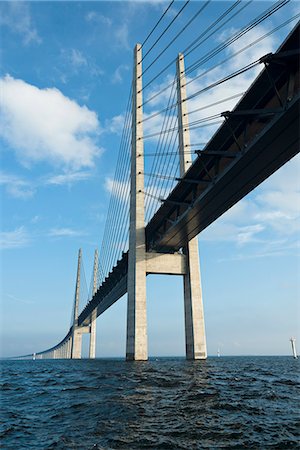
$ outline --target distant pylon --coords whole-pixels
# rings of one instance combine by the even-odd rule
[[[75,295],[74,312],[73,316],[72,337],[71,358],[81,358],[81,348],[82,334],[77,331],[78,323],[79,299],[80,301],[80,277],[81,267],[82,255],[82,251],[83,250],[79,249],[78,258],[77,272],[76,283]]]
[[[90,339],[89,354],[89,358],[95,358],[96,354],[96,325],[97,313],[97,309],[94,309],[92,313],[90,327]],[[93,290],[92,294],[94,295],[97,290],[97,286],[98,266],[98,251],[96,248],[94,256],[93,277]]]

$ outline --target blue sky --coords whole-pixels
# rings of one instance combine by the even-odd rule
[[[86,274],[89,281],[95,247],[100,249],[113,178],[132,73],[132,56],[134,45],[143,41],[166,7],[166,2],[1,2],[1,113],[0,136],[1,162],[0,180],[1,198],[1,355],[5,356],[42,350],[53,345],[63,337],[69,326],[73,301],[78,248],[82,248]],[[290,354],[289,337],[296,336],[300,346],[299,323],[299,163],[297,156],[201,234],[199,238],[208,353],[215,355],[219,347],[222,354]],[[184,344],[182,281],[179,277],[149,276],[147,282],[149,355],[184,355]],[[121,356],[125,355],[126,297],[97,319],[97,356]],[[188,88],[191,93],[265,54],[277,48],[295,23],[294,21],[229,62],[203,75]],[[213,2],[195,22],[166,52],[164,56],[145,76],[145,83],[190,43],[202,27],[219,16],[230,2]],[[299,12],[298,2],[291,2],[213,61],[204,66],[205,70],[271,30]],[[255,1],[200,48],[197,58],[230,36],[235,30],[267,8],[272,3]],[[259,69],[189,103],[190,110],[246,90]],[[170,68],[145,94],[150,96],[166,85],[174,75],[175,68]],[[191,2],[178,22],[177,32],[199,8],[200,2]],[[199,129],[190,134],[193,142],[207,141],[214,129]],[[165,106],[167,93],[148,105],[144,115],[149,115]],[[145,134],[159,130],[160,117],[145,123]],[[163,24],[169,23],[184,3],[176,2]],[[173,30],[153,53],[153,59],[174,34]],[[236,100],[223,106],[225,110],[233,107]],[[209,115],[220,111],[220,107],[209,109]],[[153,149],[157,143],[154,139],[146,144]],[[208,115],[206,111],[198,114],[197,119]]]

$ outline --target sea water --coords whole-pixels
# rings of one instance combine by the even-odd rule
[[[300,448],[299,439],[299,362],[291,357],[212,357],[204,361],[188,362],[181,358],[158,358],[143,362],[126,362],[120,359],[8,361],[2,361],[1,396],[1,440],[3,449],[79,449],[194,449],[217,448],[292,449]]]

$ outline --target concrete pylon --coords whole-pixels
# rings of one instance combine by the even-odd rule
[[[126,360],[148,360],[147,337],[146,296],[146,263],[145,240],[144,194],[144,159],[143,128],[142,121],[143,117],[142,98],[142,52],[141,45],[137,44],[134,51],[133,95],[132,102],[132,136],[131,159],[131,176],[130,209],[129,251],[127,288],[128,292],[127,319],[127,327]]]
[[[184,276],[184,300],[185,322],[186,355],[187,359],[206,359],[207,355],[204,316],[201,284],[200,271],[200,267],[197,236],[187,243],[183,250],[186,257],[186,273]],[[186,84],[184,62],[184,56],[179,53],[177,61],[177,90],[178,112],[179,143],[180,161],[180,176],[182,177],[192,164],[192,159],[190,149],[190,141],[188,115],[186,97]]]
[[[82,334],[78,328],[78,314],[79,310],[80,290],[80,277],[81,267],[82,255],[82,251],[83,250],[79,249],[78,257],[77,274],[76,282],[75,297],[74,312],[73,319],[72,338],[71,359],[81,359],[82,338]]]
[[[72,340],[72,337],[70,337],[67,342],[67,358],[70,359],[71,357]]]
[[[90,328],[90,337],[89,354],[89,358],[95,358],[96,352],[96,327],[97,311],[98,310],[94,309],[92,314]],[[94,295],[97,289],[97,285],[98,265],[98,251],[96,248],[94,257],[93,276],[93,295]]]

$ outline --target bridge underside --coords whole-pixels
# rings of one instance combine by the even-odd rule
[[[208,151],[201,155],[177,187],[172,192],[147,229],[148,245],[158,251],[167,252],[173,252],[179,250],[185,242],[196,236],[231,207],[266,179],[299,152],[299,114],[300,104],[299,95],[288,105],[288,110],[278,113],[257,137],[245,148],[240,151],[232,149],[220,151],[228,154],[228,156],[210,156]],[[199,180],[199,185],[195,185],[194,192],[190,182],[184,180]],[[207,187],[201,186],[201,180],[205,180]],[[224,170],[219,170],[222,163]],[[206,170],[202,170],[205,164]]]
[[[291,34],[276,53],[262,58],[265,68],[257,78],[232,112],[223,113],[225,121],[203,150],[198,152],[198,157],[189,170],[173,190],[146,227],[146,240],[148,248],[164,252],[175,252],[189,240],[197,235],[215,220],[299,152],[299,25]]]

